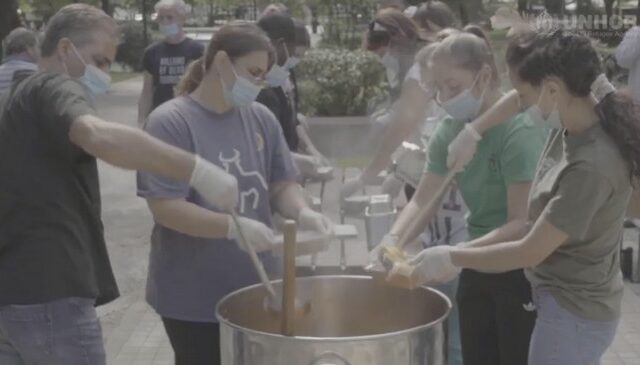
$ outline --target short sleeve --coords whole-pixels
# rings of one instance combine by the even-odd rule
[[[546,133],[543,129],[533,125],[520,124],[513,131],[506,136],[506,140],[500,155],[500,164],[503,177],[506,184],[522,182],[532,181],[534,177],[540,155],[544,147]]]
[[[33,79],[24,81],[30,83],[25,87],[36,88],[37,99],[25,100],[25,105],[30,105],[36,110],[40,117],[36,118],[40,129],[47,135],[47,139],[57,151],[81,151],[69,140],[69,131],[74,120],[83,115],[96,114],[86,97],[86,90],[80,83],[65,76],[57,75],[37,76]],[[32,93],[26,92],[24,97],[29,97]]]
[[[259,115],[263,118],[267,119],[266,122],[270,126],[269,131],[271,140],[269,144],[271,148],[269,152],[270,156],[270,170],[269,183],[272,184],[285,181],[291,181],[295,180],[297,173],[293,160],[281,127],[272,113],[264,108],[261,108],[262,110]]]
[[[607,178],[584,165],[569,166],[560,176],[558,183],[557,191],[545,208],[542,217],[554,226],[576,240],[584,239],[592,220],[597,212],[603,205],[613,192],[613,188]]]
[[[189,131],[186,124],[175,110],[171,110],[172,104],[165,104],[164,106],[152,112],[145,126],[145,131],[154,137],[168,144],[190,152],[194,150]],[[189,195],[190,187],[188,183],[170,178],[145,172],[138,172],[137,177],[137,190],[138,196],[145,198],[177,199],[181,198],[185,198]]]
[[[433,135],[429,138],[427,159],[425,168],[425,172],[443,176],[448,172],[447,162],[448,148],[449,144],[453,139],[451,131],[451,125],[455,122],[449,118],[440,121]]]

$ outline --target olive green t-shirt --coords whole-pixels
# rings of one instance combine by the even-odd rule
[[[525,114],[519,114],[512,119],[486,131],[473,158],[461,173],[456,174],[456,183],[468,207],[467,219],[468,231],[471,240],[480,237],[507,223],[507,186],[513,183],[533,181],[536,166],[548,133],[544,130],[533,125]],[[456,121],[450,118],[441,121],[429,142],[428,156],[426,166],[426,172],[442,175],[447,173],[447,157],[449,144],[464,127],[464,122]]]
[[[563,307],[584,318],[595,320],[611,320],[619,317],[623,289],[619,251],[623,230],[623,220],[632,189],[628,168],[613,140],[606,134],[599,123],[580,133],[568,135],[559,130],[553,131],[543,153],[530,194],[529,213],[531,221],[543,218],[570,237],[537,267],[525,271],[534,288],[540,288],[550,292]]]

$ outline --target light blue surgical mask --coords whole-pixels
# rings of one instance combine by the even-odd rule
[[[239,76],[234,68],[231,68],[236,78],[231,90],[228,90],[222,81],[224,87],[225,96],[227,100],[237,107],[242,107],[251,105],[256,99],[263,87],[256,85],[246,78]]]
[[[269,71],[265,76],[265,80],[270,87],[280,87],[284,86],[289,78],[290,74],[288,65],[290,57],[286,46],[283,46],[287,57],[286,61],[283,64],[283,66],[278,65],[277,62],[273,64],[272,68]]]
[[[160,33],[169,38],[173,37],[179,34],[179,27],[177,23],[172,23],[168,24],[161,24],[159,25],[159,29]]]
[[[301,61],[302,60],[298,57],[293,56],[291,57],[290,57],[285,65],[285,69],[286,67],[289,71],[290,70],[296,67]]]
[[[398,86],[400,79],[399,80],[400,70],[400,62],[398,58],[388,51],[381,57],[380,61],[385,68],[388,83],[392,88]]]
[[[111,83],[111,77],[109,74],[92,64],[87,64],[77,50],[77,48],[72,43],[72,50],[85,67],[84,75],[79,78],[80,82],[86,86],[93,96],[103,95],[109,90]]]
[[[482,92],[480,98],[477,98],[473,95],[472,90],[479,78],[479,73],[475,79],[472,85],[457,95],[443,102],[440,101],[439,96],[439,92],[436,96],[436,100],[441,106],[454,120],[468,122],[474,119],[478,114],[482,105],[486,88]]]
[[[545,119],[544,114],[540,106],[540,104],[544,90],[540,94],[540,95],[536,104],[529,107],[526,111],[533,123],[540,126],[549,128],[554,129],[562,129],[563,127],[561,121],[559,112],[557,108],[557,102],[554,103],[553,109]]]

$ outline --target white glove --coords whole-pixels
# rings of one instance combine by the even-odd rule
[[[294,160],[299,171],[303,176],[308,176],[316,174],[318,167],[322,166],[319,160],[313,156],[308,155],[296,154],[294,156]]]
[[[369,252],[369,263],[366,270],[381,270],[384,268],[382,262],[382,252],[383,248],[387,247],[391,247],[396,244],[400,237],[398,235],[390,234],[386,234],[383,238],[379,245],[378,245],[373,249]]]
[[[352,179],[347,180],[342,187],[340,193],[341,201],[355,194],[360,190],[364,189],[364,182],[359,176],[358,178]]]
[[[219,167],[196,155],[195,158],[195,165],[190,180],[190,185],[208,202],[216,206],[226,212],[230,212],[234,209],[238,202],[238,183],[236,178]]]
[[[459,133],[453,141],[449,144],[448,148],[447,165],[449,169],[453,169],[456,171],[462,171],[467,164],[472,160],[477,149],[477,144],[482,138],[481,136],[470,123],[466,123],[464,128]]]
[[[322,235],[331,236],[334,234],[334,225],[328,218],[321,214],[315,211],[308,207],[303,207],[299,213],[297,222],[299,226],[302,230],[310,230],[321,233]]]
[[[243,217],[238,217],[238,221],[247,244],[251,245],[257,253],[258,252],[267,251],[275,248],[276,242],[275,236],[271,228],[260,222],[255,220]],[[231,216],[229,216],[228,226],[227,239],[234,240],[243,251],[247,251],[237,226]]]
[[[461,269],[453,264],[451,258],[451,251],[455,249],[453,246],[443,245],[426,249],[410,260],[409,264],[414,267],[415,272],[417,275],[418,283],[438,284],[449,282],[459,275]]]

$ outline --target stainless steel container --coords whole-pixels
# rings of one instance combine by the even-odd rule
[[[295,337],[280,336],[280,316],[265,311],[263,304],[266,292],[261,284],[245,288],[226,296],[218,305],[217,314],[221,327],[222,365],[446,365],[446,344],[445,327],[451,304],[444,295],[430,288],[420,288],[410,291],[382,285],[367,276],[317,276],[297,279],[298,299],[311,301],[311,312],[297,320]],[[280,282],[273,282],[279,288]]]
[[[390,195],[382,194],[384,195],[373,195],[370,199],[369,204],[365,210],[365,225],[368,250],[370,251],[380,244],[384,236],[390,231],[395,220],[397,213],[393,205],[393,201]]]

